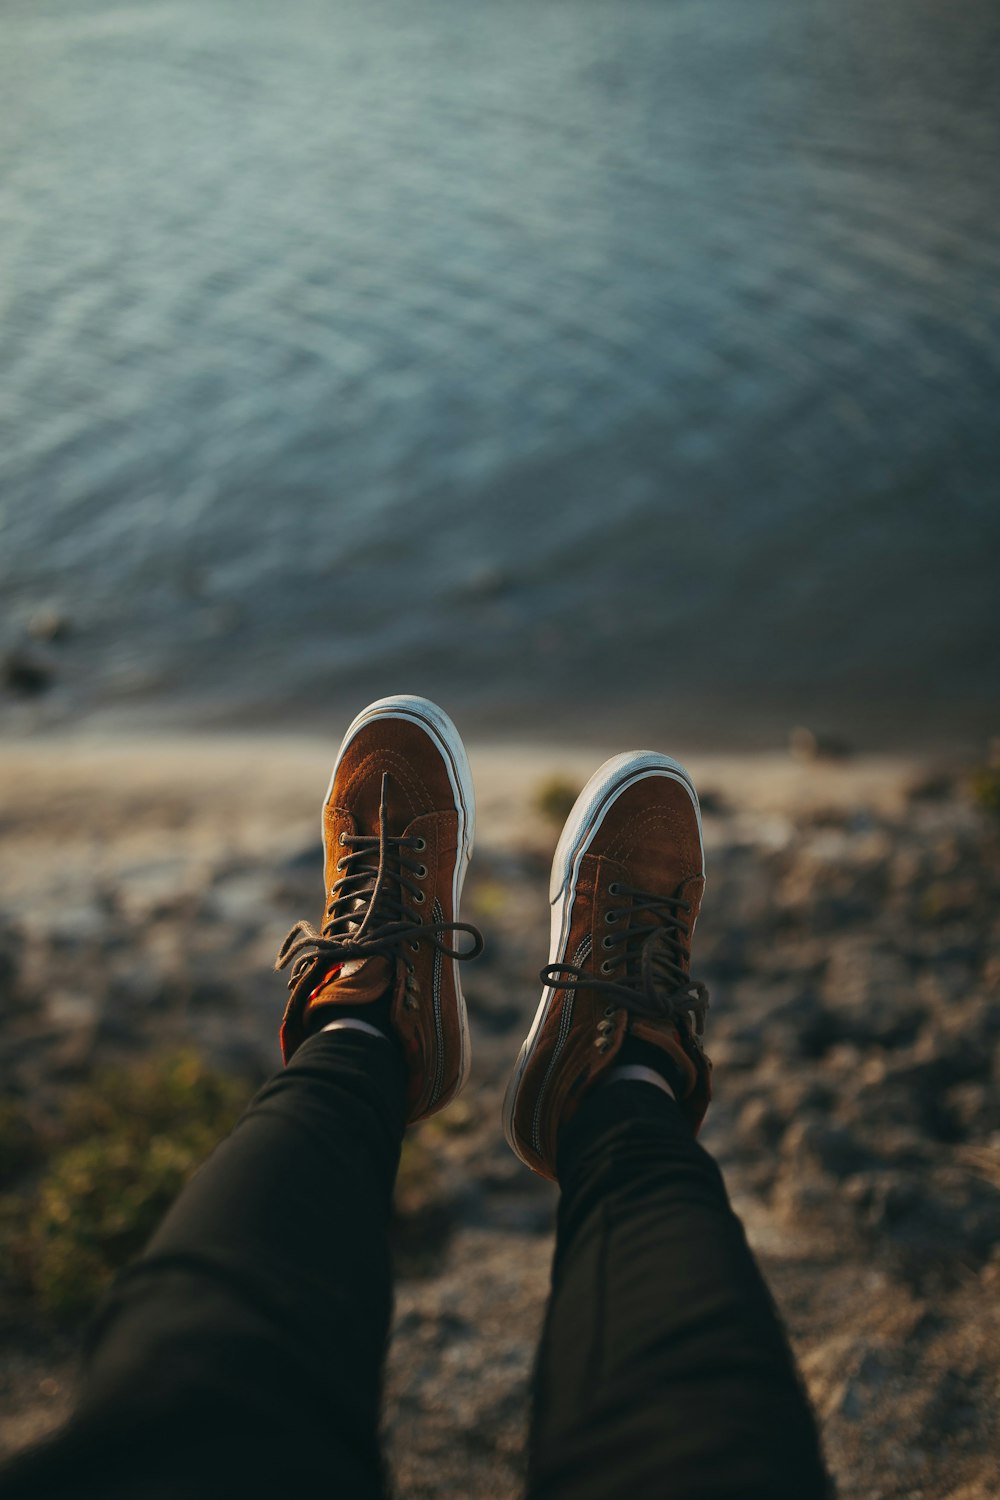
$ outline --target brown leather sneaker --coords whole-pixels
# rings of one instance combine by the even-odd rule
[[[505,1137],[517,1156],[539,1174],[554,1180],[558,1130],[573,1116],[587,1090],[616,1064],[627,1036],[653,1045],[669,1057],[680,1107],[697,1131],[711,1096],[711,1064],[700,1046],[708,997],[704,986],[690,979],[690,945],[705,883],[700,813],[696,791],[683,766],[655,752],[632,752],[609,759],[587,783],[570,814],[555,852],[550,885],[552,912],[549,964],[540,972],[545,989],[507,1090],[503,1113]]]
[[[379,699],[355,718],[342,742],[323,808],[326,906],[319,932],[308,921],[297,922],[282,945],[275,967],[291,964],[290,995],[280,1033],[285,1063],[316,1025],[336,1018],[338,1005],[364,1019],[365,1008],[389,997],[389,1020],[404,1049],[409,1077],[407,1118],[410,1123],[442,1109],[464,1086],[470,1065],[469,1021],[458,977],[458,961],[482,952],[482,939],[477,929],[458,920],[460,895],[473,844],[475,805],[470,768],[462,741],[447,714],[424,698],[403,696]],[[471,933],[473,947],[463,954],[445,944],[444,934]]]

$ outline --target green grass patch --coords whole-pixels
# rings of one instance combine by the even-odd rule
[[[455,1225],[455,1205],[448,1184],[444,1160],[440,1152],[441,1132],[435,1125],[442,1117],[437,1116],[409,1131],[404,1138],[395,1191],[391,1238],[395,1268],[400,1277],[419,1277],[435,1274],[440,1268],[442,1257]]]
[[[117,1271],[138,1253],[189,1176],[235,1122],[248,1100],[248,1086],[208,1066],[193,1053],[179,1053],[103,1070],[69,1099],[61,1126],[45,1144],[30,1185],[0,1196],[0,1261],[6,1275],[35,1308],[59,1323],[75,1323],[88,1314]],[[11,1116],[0,1124],[0,1153],[25,1137],[24,1121]],[[25,1169],[33,1161],[30,1153],[19,1161]]]
[[[468,900],[473,913],[480,918],[489,919],[499,917],[509,904],[510,894],[509,888],[503,882],[492,880],[480,880],[474,884],[469,893]]]
[[[534,801],[536,809],[554,826],[561,829],[574,805],[581,788],[578,783],[563,775],[555,774],[545,779],[536,790]]]
[[[976,806],[989,815],[1000,820],[1000,764],[993,762],[978,768],[970,775],[968,785],[971,799]]]

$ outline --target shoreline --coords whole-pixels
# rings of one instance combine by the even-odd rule
[[[69,736],[33,742],[0,740],[0,900],[9,910],[46,909],[67,877],[89,882],[95,872],[115,883],[172,865],[192,873],[225,857],[254,861],[300,857],[313,845],[319,852],[319,815],[342,732],[329,737],[273,735]],[[929,758],[871,755],[840,761],[797,762],[787,753],[690,754],[672,751],[692,775],[701,797],[710,880],[713,844],[737,837],[774,848],[791,839],[799,822],[817,818],[897,820],[905,816],[913,788],[943,776],[953,785],[961,773],[956,765]],[[543,789],[555,786],[567,804],[615,747],[589,748],[471,741],[468,746],[477,799],[476,842],[481,853],[531,851],[547,867],[559,828],[554,818],[539,809]]]
[[[422,683],[421,692],[449,711],[469,745],[599,749],[610,742],[614,752],[623,746],[654,743],[699,756],[784,754],[799,725],[842,744],[850,758],[871,756],[963,763],[983,755],[997,726],[994,708],[984,701],[952,703],[946,693],[907,706],[833,701],[820,705],[808,698],[762,707],[752,691],[723,691],[724,712],[689,693],[672,694],[668,712],[657,699],[603,697],[600,717],[582,704],[579,690],[569,680],[555,687],[557,698],[527,696],[488,703],[465,695],[446,682]],[[28,660],[38,660],[55,675],[45,690],[32,694],[0,693],[0,745],[62,743],[69,741],[220,740],[336,741],[361,704],[395,690],[397,674],[379,674],[353,691],[324,696],[322,706],[270,694],[266,701],[224,702],[215,692],[177,697],[171,694],[101,702],[78,698],[63,679],[62,645],[58,656],[23,642]],[[607,741],[605,725],[614,725],[614,742]],[[8,660],[20,657],[19,647],[8,653]]]
[[[115,881],[157,862],[176,860],[190,868],[217,860],[221,850],[258,860],[269,851],[278,859],[319,844],[319,814],[342,731],[327,738],[316,735],[75,735],[30,742],[0,740],[0,899],[15,909],[48,902],[67,872],[100,869]],[[728,839],[740,828],[746,840],[775,846],[790,837],[798,821],[824,815],[895,820],[905,815],[913,788],[943,775],[954,784],[960,766],[933,758],[871,755],[836,761],[799,762],[786,753],[688,753],[671,750],[691,773],[702,800],[711,879],[711,850],[724,823]],[[617,747],[582,748],[541,743],[468,743],[477,800],[476,840],[481,851],[533,850],[547,861],[559,829],[538,806],[542,789],[555,784],[567,799]]]
[[[75,730],[28,737],[0,735],[0,776],[19,778],[25,785],[56,775],[84,785],[111,774],[139,786],[153,784],[169,767],[181,788],[229,780],[234,767],[274,791],[289,773],[329,772],[347,719],[328,735],[317,732],[288,733],[254,729],[231,731],[175,730],[161,734],[149,729],[118,732]],[[755,807],[811,806],[816,798],[833,797],[837,804],[860,797],[883,797],[904,779],[938,770],[957,776],[970,767],[970,758],[959,753],[877,751],[801,760],[786,749],[707,750],[672,744],[660,747],[683,763],[699,784],[726,795],[732,803],[741,790]],[[526,777],[560,774],[586,779],[603,760],[630,746],[619,740],[585,744],[525,738],[469,737],[465,742],[477,781],[489,794],[501,791],[516,797]]]

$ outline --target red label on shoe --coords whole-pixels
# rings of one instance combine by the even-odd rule
[[[306,1002],[307,1006],[314,1001],[327,984],[340,973],[343,965],[339,963],[327,970],[320,982],[314,988],[310,993]]]

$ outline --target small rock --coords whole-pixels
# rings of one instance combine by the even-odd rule
[[[809,1160],[819,1166],[827,1175],[840,1180],[860,1171],[871,1163],[871,1154],[847,1129],[815,1118],[805,1118],[794,1121],[786,1133],[782,1145],[782,1153],[787,1157]]]
[[[827,829],[842,830],[848,828],[852,821],[853,814],[847,809],[834,806],[822,806],[807,810],[802,814],[799,821],[804,829]]]
[[[211,908],[225,922],[234,926],[252,929],[260,926],[269,909],[269,903],[272,882],[267,872],[252,870],[228,872],[215,882],[211,894]]]
[[[861,1224],[873,1235],[875,1244],[889,1253],[899,1275],[917,1285],[933,1280],[952,1280],[987,1262],[1000,1236],[1000,1191],[975,1174],[954,1166],[912,1171],[881,1170],[857,1174],[844,1183],[843,1196],[855,1206]]]
[[[64,1030],[94,1026],[98,1018],[98,1005],[95,998],[77,989],[55,989],[47,992],[45,1002],[46,1019],[57,1029]]]
[[[944,1102],[954,1121],[964,1136],[976,1134],[982,1137],[993,1127],[1000,1127],[1000,1099],[992,1086],[979,1082],[966,1082],[955,1085],[946,1091]]]
[[[54,607],[39,609],[28,622],[28,633],[36,640],[48,642],[57,642],[65,639],[71,632],[70,622],[66,615]]]
[[[796,726],[791,732],[789,738],[789,751],[794,759],[806,763],[824,760],[844,760],[850,757],[852,750],[848,743],[835,735],[821,734],[803,726]]]
[[[741,1147],[751,1146],[758,1149],[770,1149],[780,1141],[785,1128],[785,1122],[766,1097],[759,1096],[749,1099],[741,1110],[737,1121],[737,1137]]]
[[[905,795],[910,803],[939,803],[948,800],[956,791],[956,777],[946,770],[933,770],[916,778],[906,789]]]
[[[36,696],[48,690],[53,684],[55,673],[53,665],[42,655],[23,649],[16,649],[6,653],[0,661],[0,679],[8,689],[22,696]]]
[[[855,1422],[866,1418],[885,1381],[888,1371],[884,1354],[877,1350],[866,1350],[862,1356],[855,1371],[846,1380],[840,1394],[838,1413],[844,1420]]]
[[[109,925],[106,912],[94,902],[82,902],[76,905],[65,904],[54,913],[45,935],[54,951],[69,952],[99,944],[107,935]]]
[[[320,841],[316,838],[298,846],[285,855],[273,868],[279,873],[295,875],[306,874],[312,877],[322,870],[322,849]]]
[[[752,1070],[756,1066],[761,1054],[762,1046],[761,1041],[739,1036],[714,1036],[710,1050],[713,1063],[717,1069],[735,1072]]]
[[[701,811],[705,816],[719,816],[729,812],[729,805],[722,793],[715,789],[707,788],[699,791],[698,798]]]
[[[481,599],[492,599],[500,597],[508,591],[512,584],[512,578],[499,567],[487,563],[470,570],[465,579],[461,591],[467,597]]]

